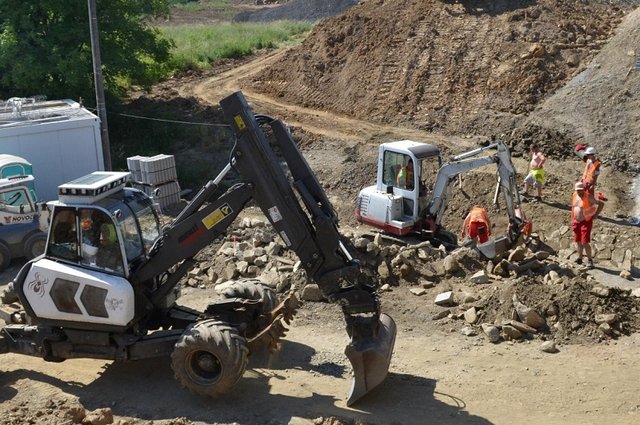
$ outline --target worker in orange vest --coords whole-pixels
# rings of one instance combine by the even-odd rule
[[[585,165],[581,179],[581,181],[585,186],[585,190],[589,191],[591,194],[595,194],[595,188],[600,171],[601,161],[596,158],[596,151],[594,147],[587,147],[584,152],[583,159],[585,161]]]
[[[491,223],[487,216],[486,210],[483,208],[475,205],[470,211],[464,221],[460,235],[462,239],[466,236],[472,239],[478,238],[479,243],[487,242],[491,233]]]
[[[592,250],[590,244],[593,219],[597,217],[605,204],[600,200],[596,200],[593,194],[586,190],[585,184],[581,182],[577,182],[574,187],[575,190],[573,194],[571,208],[571,226],[574,236],[578,258],[576,260],[577,265],[583,263],[582,257],[584,253],[587,258],[587,264],[589,268],[593,268]]]

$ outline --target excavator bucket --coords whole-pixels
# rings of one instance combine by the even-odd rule
[[[351,388],[347,402],[347,405],[352,405],[378,385],[384,380],[388,372],[396,335],[396,325],[392,318],[385,314],[381,314],[377,331],[377,335],[373,338],[355,343],[353,342],[346,347],[345,353],[352,365],[353,373],[353,379]]]

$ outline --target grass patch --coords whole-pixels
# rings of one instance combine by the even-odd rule
[[[183,71],[191,69],[205,69],[210,67],[214,61],[227,58],[237,58],[252,54],[257,50],[264,48],[278,47],[294,40],[299,40],[303,34],[310,30],[313,24],[309,22],[289,21],[278,21],[267,23],[218,23],[214,26],[206,25],[186,25],[159,27],[162,34],[175,42],[170,67],[178,71]]]

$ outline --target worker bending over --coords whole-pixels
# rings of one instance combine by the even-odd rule
[[[470,211],[466,218],[465,218],[460,236],[463,238],[467,236],[472,239],[478,238],[479,243],[487,242],[491,233],[491,223],[487,216],[486,210],[483,208],[475,205]]]

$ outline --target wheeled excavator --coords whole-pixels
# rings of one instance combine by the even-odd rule
[[[231,390],[245,371],[250,354],[264,348],[276,346],[298,306],[293,291],[279,302],[273,290],[253,280],[233,283],[201,312],[179,305],[179,282],[195,263],[194,256],[221,236],[250,201],[255,201],[288,248],[296,252],[309,276],[316,282],[328,300],[340,304],[350,341],[345,350],[354,370],[347,404],[353,404],[386,378],[397,329],[392,318],[381,312],[375,284],[364,274],[338,229],[338,218],[317,179],[282,122],[263,115],[254,115],[240,91],[221,100],[220,106],[237,139],[228,163],[215,178],[203,186],[173,221],[163,227],[148,195],[127,185],[128,172],[96,172],[59,186],[59,200],[50,203],[52,212],[45,254],[25,264],[12,283],[20,302],[14,310],[3,308],[6,325],[0,333],[0,351],[36,356],[55,363],[72,358],[94,358],[121,361],[141,360],[152,357],[169,356],[177,381],[195,394],[218,396]],[[221,181],[233,169],[241,180],[218,196]]]
[[[502,193],[509,220],[509,230],[507,235],[499,240],[492,240],[479,249],[490,258],[495,257],[496,241],[501,248],[507,246],[515,242],[524,231],[530,231],[531,226],[524,217],[517,187],[516,174],[508,147],[501,141],[460,154],[443,164],[440,151],[436,145],[406,140],[381,144],[379,150],[376,185],[366,187],[361,190],[356,201],[356,216],[359,221],[380,229],[392,235],[403,236],[415,234],[424,239],[431,239],[449,246],[454,246],[458,243],[455,235],[442,228],[441,223],[447,207],[450,186],[457,176],[465,172],[489,165],[496,165],[498,174],[496,195],[493,202],[497,202],[498,190]]]

